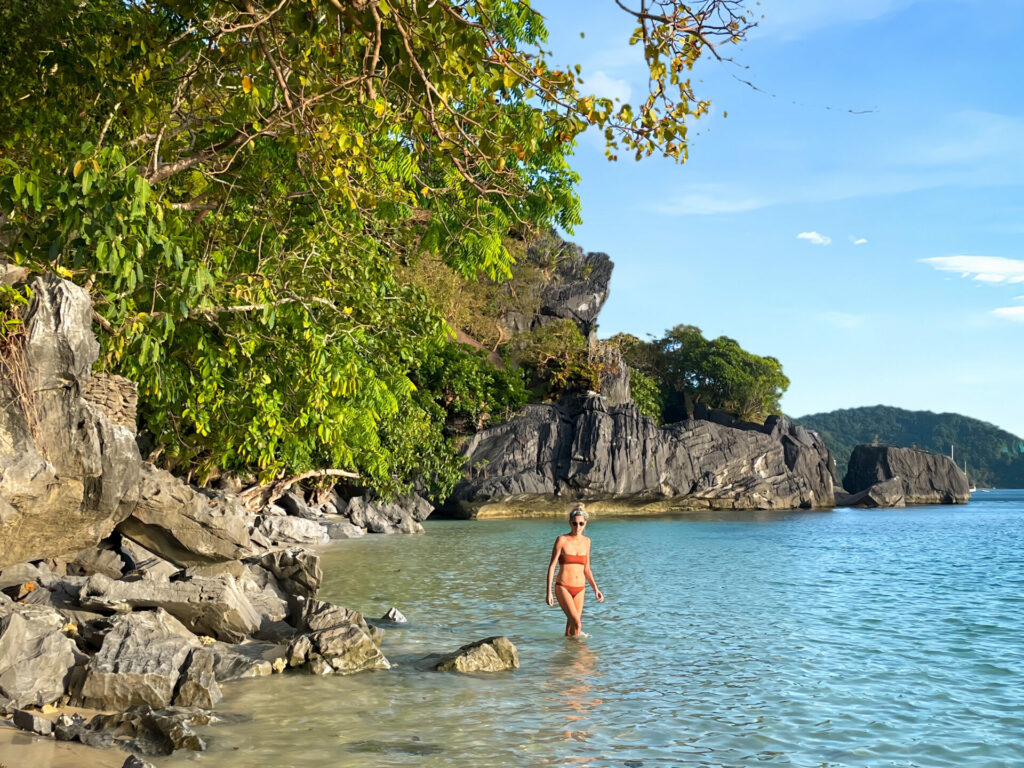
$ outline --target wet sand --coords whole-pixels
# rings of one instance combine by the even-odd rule
[[[129,754],[120,750],[112,749],[99,749],[74,742],[59,742],[51,737],[43,737],[28,733],[14,727],[9,720],[0,720],[0,768],[120,768]]]

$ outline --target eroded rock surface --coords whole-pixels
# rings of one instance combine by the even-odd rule
[[[299,624],[304,633],[290,643],[288,650],[288,664],[293,667],[306,665],[313,674],[349,674],[363,670],[391,668],[380,649],[381,631],[370,627],[358,612],[313,599],[305,602],[302,609]]]
[[[968,478],[949,457],[917,449],[878,445],[857,445],[852,453],[842,487],[856,498],[846,502],[851,505],[896,506],[923,504],[967,504],[970,496]],[[898,501],[902,494],[902,504]]]
[[[506,671],[519,668],[517,648],[506,636],[494,636],[463,646],[437,663],[435,669],[439,671],[455,671],[465,673]]]
[[[514,419],[475,434],[464,447],[467,477],[458,484],[447,504],[448,511],[467,517],[549,514],[557,500],[585,500],[599,510],[603,502],[618,510],[829,508],[834,504],[834,470],[830,455],[818,435],[777,416],[760,425],[746,423],[712,412],[707,417],[660,427],[630,403],[609,407],[603,397],[592,394],[557,404],[529,404]]]
[[[63,696],[75,666],[84,663],[85,659],[78,651],[73,640],[61,631],[67,622],[61,614],[49,607],[34,605],[14,605],[9,608],[9,614],[0,619],[0,696],[7,698],[13,707],[40,706],[51,703]]]

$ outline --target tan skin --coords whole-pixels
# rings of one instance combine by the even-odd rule
[[[590,565],[591,540],[583,534],[586,526],[586,520],[581,516],[576,516],[570,521],[571,533],[558,536],[553,547],[551,559],[548,566],[546,603],[553,606],[555,597],[567,618],[565,636],[576,636],[582,634],[582,613],[584,604],[585,590],[579,591],[574,597],[563,585],[576,587],[583,586],[587,583],[592,587],[599,602],[604,602],[604,596],[597,586]],[[557,581],[552,592],[552,584],[556,566],[563,552],[568,555],[579,556],[586,556],[586,564],[568,563],[561,565]]]

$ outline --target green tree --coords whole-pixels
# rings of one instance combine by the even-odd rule
[[[140,416],[155,436],[166,464],[197,467],[201,476],[221,468],[258,471],[263,478],[325,466],[351,468],[382,491],[402,487],[436,461],[440,479],[453,458],[434,411],[415,390],[416,369],[446,345],[447,327],[423,293],[396,280],[395,265],[425,251],[468,278],[508,276],[511,258],[503,239],[512,226],[572,228],[581,218],[568,156],[578,135],[590,125],[605,131],[609,154],[687,156],[686,120],[707,112],[708,104],[693,93],[686,73],[703,53],[739,39],[749,26],[737,2],[659,3],[629,12],[637,23],[633,39],[651,70],[651,91],[639,105],[616,105],[581,91],[578,70],[552,67],[542,47],[546,35],[542,17],[520,0],[245,0],[55,0],[49,3],[9,0],[0,6],[0,113],[0,256],[37,272],[53,270],[91,288],[102,333],[102,368],[128,375],[140,383]]]

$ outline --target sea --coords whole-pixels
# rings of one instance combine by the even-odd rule
[[[592,568],[607,601],[599,605],[588,589],[581,639],[564,637],[564,615],[545,604],[544,580],[554,538],[568,529],[564,520],[432,521],[421,536],[375,536],[335,543],[323,552],[323,598],[376,617],[397,606],[409,623],[387,630],[382,647],[394,668],[339,678],[289,674],[227,684],[221,706],[229,721],[202,730],[208,752],[154,760],[159,767],[194,763],[211,768],[582,766],[629,768],[750,766],[978,768],[1024,766],[1024,490],[977,491],[967,506],[931,506],[894,510],[839,509],[827,512],[694,513],[667,517],[591,517]],[[504,634],[517,645],[521,667],[513,672],[472,675],[431,671],[431,661],[465,643]]]

